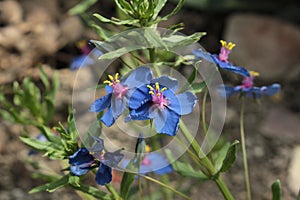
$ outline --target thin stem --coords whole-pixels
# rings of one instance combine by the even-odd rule
[[[251,200],[251,193],[249,177],[248,167],[247,160],[247,155],[245,142],[244,125],[244,109],[245,105],[244,101],[244,97],[242,97],[240,116],[240,129],[241,143],[242,147],[243,161],[244,166],[245,180],[246,188],[247,192],[247,196],[248,200]]]
[[[149,51],[149,55],[150,61],[153,65],[155,72],[156,70],[157,76],[161,76],[161,73],[158,67],[155,63],[156,59],[156,54],[155,50],[156,52],[155,48],[150,48]]]
[[[119,60],[126,66],[131,69],[135,69],[134,68],[125,62],[124,59],[123,60],[120,56]]]
[[[213,179],[217,185],[223,195],[226,200],[232,200],[234,199],[232,195],[227,187],[225,183],[220,176],[221,175],[218,175],[216,170],[214,166],[202,150],[200,146],[196,141],[184,123],[185,122],[180,121],[180,128],[185,136],[188,140],[191,143],[192,147],[197,154],[199,158],[200,158],[203,165],[207,168],[208,172],[211,177],[215,177]]]
[[[204,95],[202,101],[202,108],[201,113],[202,119],[202,123],[204,134],[205,137],[207,141],[207,145],[210,146],[209,138],[207,136],[207,131],[208,131],[206,123],[206,104],[208,92],[208,89],[206,89],[204,93]],[[214,161],[211,153],[209,153],[208,156],[212,163],[213,165],[214,163]]]
[[[143,191],[142,186],[141,179],[142,178],[138,177],[138,185],[139,189],[140,197],[142,200],[144,199],[143,195]]]
[[[182,193],[171,187],[170,186],[163,183],[159,181],[148,176],[143,175],[141,174],[137,174],[137,175],[142,177],[159,185],[170,190],[180,196],[184,198],[185,199],[191,200],[191,198]]]
[[[116,191],[111,185],[112,184],[105,184],[105,186],[110,193],[112,194],[114,199],[118,200],[122,199],[121,198]]]

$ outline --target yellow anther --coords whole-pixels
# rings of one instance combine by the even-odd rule
[[[235,44],[231,42],[227,43],[226,41],[222,40],[220,40],[220,42],[222,46],[223,47],[229,50],[232,50],[236,45]]]
[[[250,75],[253,76],[259,76],[260,74],[258,72],[254,71],[250,71]]]
[[[106,80],[102,83],[107,84],[111,84],[111,82],[112,81]]]
[[[114,79],[112,75],[108,75],[109,78],[112,82]]]
[[[156,96],[161,96],[161,93],[157,93]]]
[[[119,73],[116,73],[115,76],[115,80],[117,81],[119,77]]]
[[[161,93],[162,92],[168,89],[165,87],[161,89]]]
[[[147,85],[148,88],[152,91],[154,91],[154,89],[151,85]]]
[[[145,149],[146,153],[149,153],[151,151],[151,147],[147,145],[146,144]]]
[[[154,95],[154,92],[153,91],[149,91],[149,94]]]
[[[156,91],[159,91],[160,87],[159,88],[159,83],[157,82],[156,81],[155,86]]]

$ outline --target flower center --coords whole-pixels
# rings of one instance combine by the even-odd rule
[[[151,161],[148,157],[149,152],[151,151],[151,147],[147,145],[145,147],[146,155],[142,161],[141,165],[142,164],[143,165],[147,165],[145,166],[151,165]]]
[[[116,72],[115,76],[109,75],[108,74],[109,80],[106,80],[102,83],[107,84],[113,88],[113,94],[114,92],[117,96],[117,98],[121,98],[125,95],[128,90],[128,88],[124,86],[121,83],[120,85],[119,74],[117,73]]]
[[[160,83],[156,82],[153,88],[151,85],[148,85],[146,86],[150,89],[149,94],[151,94],[152,98],[152,102],[160,108],[163,108],[168,105],[168,100],[164,97],[163,92],[164,91],[168,89],[166,87],[160,88],[159,84]]]
[[[219,55],[219,60],[224,62],[228,63],[228,58],[231,51],[235,46],[235,44],[231,42],[227,43],[226,41],[220,40],[221,45],[222,45]]]
[[[250,71],[250,77],[244,77],[243,81],[242,82],[242,87],[245,88],[252,88],[253,86],[253,81],[255,77],[259,76],[259,73],[254,71]]]

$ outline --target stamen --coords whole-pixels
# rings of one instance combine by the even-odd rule
[[[151,147],[148,145],[146,145],[145,148],[146,153],[149,153],[151,151]]]
[[[112,75],[108,75],[109,80],[106,80],[102,83],[107,84],[110,86],[116,85],[115,84],[120,82],[119,77],[119,73],[117,73],[113,76]]]
[[[157,82],[156,81],[155,86],[156,91],[159,91],[160,87],[159,88],[159,83]]]
[[[114,79],[112,75],[108,75],[109,78],[112,82]]]
[[[236,45],[235,44],[231,42],[227,43],[226,41],[222,40],[220,40],[220,42],[222,46],[223,47],[229,50],[232,50]]]
[[[147,85],[148,88],[152,91],[154,91],[154,89],[151,85]]]
[[[258,72],[254,71],[250,71],[250,75],[253,76],[259,76],[260,74]]]

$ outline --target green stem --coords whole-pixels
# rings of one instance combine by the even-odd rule
[[[168,190],[165,188],[163,188],[164,199],[168,200],[172,200],[173,199],[172,196],[172,192]],[[164,174],[165,175],[161,175],[161,182],[167,185],[171,184],[169,182],[169,180],[168,175]]]
[[[202,101],[202,109],[201,113],[202,117],[202,125],[203,127],[204,135],[207,141],[207,145],[210,146],[209,138],[207,137],[207,133],[208,129],[207,131],[206,118],[206,102],[208,93],[208,89],[206,89],[204,93],[204,95]],[[210,160],[212,163],[213,165],[214,163],[214,161],[211,153],[209,153],[208,156]]]
[[[141,200],[143,200],[144,199],[143,194],[142,186],[141,179],[142,178],[138,177],[138,184],[140,195]]]
[[[191,200],[191,198],[182,193],[171,187],[170,186],[163,183],[159,181],[148,176],[143,175],[139,174],[137,175],[140,176],[159,185],[170,190],[180,196],[184,198],[185,199]]]
[[[107,189],[112,195],[115,200],[121,200],[122,199],[118,194],[114,188],[113,188],[111,184],[105,184],[105,186]]]
[[[244,125],[244,106],[245,108],[244,98],[242,97],[241,109],[240,114],[240,129],[241,143],[242,147],[243,161],[244,166],[245,180],[246,188],[247,192],[247,196],[248,200],[251,200],[251,193],[249,177],[248,167],[247,160],[247,155],[245,142]]]
[[[180,121],[180,128],[185,136],[191,144],[192,147],[197,154],[201,160],[201,163],[205,166],[208,171],[208,172],[211,177],[215,177],[213,179],[217,185],[223,195],[226,200],[232,200],[234,199],[232,195],[227,187],[225,183],[219,175],[216,176],[217,172],[214,166],[202,150],[200,146],[196,141],[184,123],[185,122]]]
[[[161,76],[161,73],[159,68],[158,65],[155,64],[156,58],[156,54],[155,50],[156,52],[155,48],[151,48],[150,47],[149,52],[150,63],[152,63],[155,71],[156,71],[157,75],[157,76]]]

